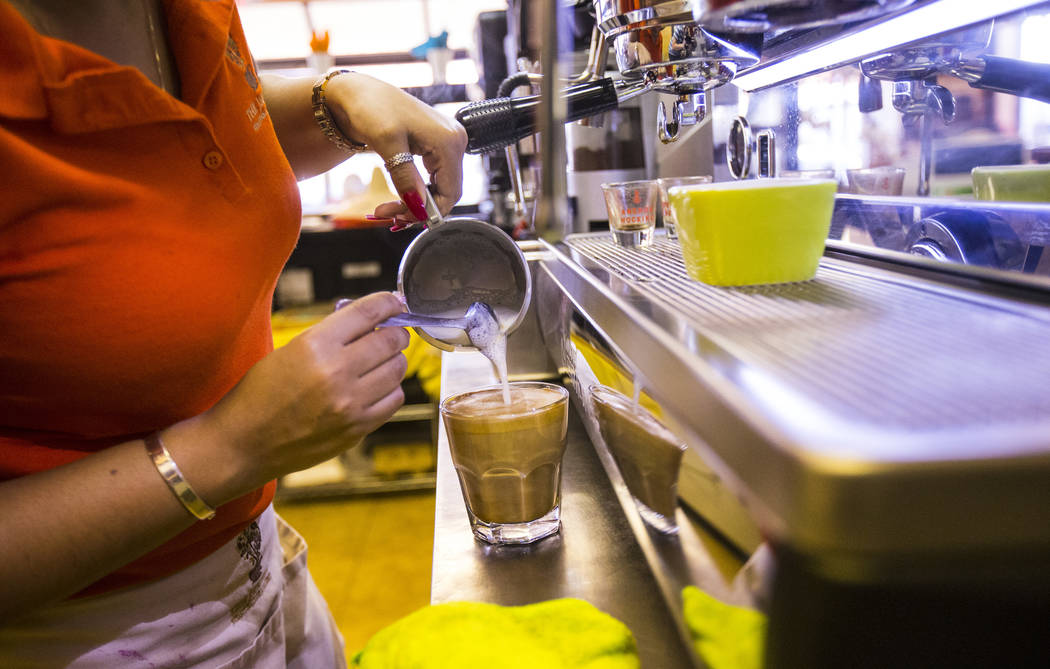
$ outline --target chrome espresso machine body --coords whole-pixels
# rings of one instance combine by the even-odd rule
[[[1050,169],[1039,171],[1050,152],[1050,3],[1027,0],[739,0],[735,2],[593,0],[596,23],[621,72],[616,82],[596,75],[556,96],[557,81],[545,81],[545,96],[501,102],[498,138],[486,142],[479,131],[492,100],[462,114],[475,151],[497,147],[644,93],[673,97],[653,132],[672,142],[685,124],[710,123],[715,143],[715,181],[832,173],[840,182],[831,231],[816,279],[798,284],[723,289],[700,284],[687,277],[676,241],[659,235],[651,250],[618,248],[602,233],[567,234],[558,132],[545,132],[543,191],[535,225],[543,250],[536,255],[535,308],[549,355],[572,387],[578,410],[630,518],[634,512],[594,424],[585,392],[610,369],[641,387],[688,445],[707,486],[683,500],[732,547],[747,555],[760,543],[772,549],[774,568],[760,570],[754,603],[770,615],[764,663],[769,667],[875,667],[1050,666],[1050,651],[1043,641],[1050,619],[1050,274]],[[672,541],[632,523],[674,621],[683,626],[681,588],[697,581],[688,557],[689,532]],[[509,120],[527,106],[533,115],[527,123]],[[547,53],[546,71],[557,73],[556,54]],[[566,2],[544,1],[552,17]]]

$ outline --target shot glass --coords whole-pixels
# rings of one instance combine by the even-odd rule
[[[907,248],[905,241],[910,225],[910,209],[903,217],[901,210],[893,206],[865,206],[857,209],[855,216],[851,217],[848,240],[860,243],[872,244],[879,247],[892,249]],[[898,196],[902,194],[906,172],[904,168],[888,167],[875,167],[873,168],[851,169],[846,170],[847,193],[872,196]]]
[[[622,394],[606,386],[597,385],[590,388],[590,395],[597,417],[602,438],[609,449],[644,521],[659,532],[672,535],[678,531],[675,515],[677,507],[677,483],[681,463],[686,446],[650,412]]]
[[[440,410],[449,441],[451,456],[460,482],[471,527],[475,537],[489,544],[528,544],[559,532],[561,465],[566,443],[568,392],[561,386],[538,382],[515,382],[510,384],[510,404],[506,403],[501,385],[484,387],[450,396],[441,403]]]
[[[655,180],[639,180],[633,181],[601,184],[609,216],[609,225],[615,243],[625,247],[646,247],[652,244],[656,218],[656,208],[659,201],[658,186]]]
[[[873,168],[851,169],[846,170],[848,193],[855,194],[885,196],[894,196],[902,194],[905,173],[905,169],[893,167],[875,167]]]
[[[822,179],[835,179],[835,169],[822,169],[798,170],[789,170],[781,171],[779,175],[782,178]]]
[[[677,230],[674,218],[674,213],[669,201],[668,190],[672,187],[711,183],[713,178],[709,176],[690,176],[686,177],[666,177],[657,179],[658,186],[662,208],[662,212],[666,233],[669,238],[677,238]]]

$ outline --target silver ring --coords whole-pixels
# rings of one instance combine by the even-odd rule
[[[384,162],[387,171],[391,171],[395,168],[408,163],[412,163],[414,160],[413,154],[402,152],[396,154]]]

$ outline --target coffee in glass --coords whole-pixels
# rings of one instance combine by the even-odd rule
[[[602,438],[612,455],[643,519],[654,528],[663,533],[677,533],[675,514],[677,507],[677,479],[685,447],[684,443],[647,410],[624,395],[606,386],[596,385],[589,390],[596,413]]]
[[[514,382],[510,385],[510,404],[505,403],[503,386],[490,386],[453,395],[441,402],[441,413],[474,535],[491,544],[527,544],[558,532],[560,528],[560,492],[561,464],[566,442],[568,392],[561,386],[537,382]]]

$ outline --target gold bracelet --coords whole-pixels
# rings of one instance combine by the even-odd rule
[[[324,135],[331,141],[343,150],[353,153],[367,150],[367,145],[358,143],[351,140],[339,129],[327,106],[326,99],[326,88],[329,81],[337,75],[353,72],[347,69],[335,69],[322,76],[313,86],[311,103],[314,118]]]
[[[193,515],[200,520],[211,520],[215,515],[215,510],[201,499],[183,477],[181,472],[162,442],[157,431],[144,438],[147,451],[160,475],[185,508]]]

